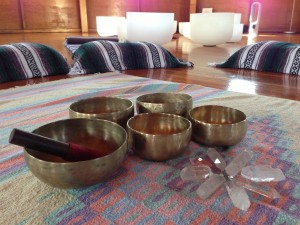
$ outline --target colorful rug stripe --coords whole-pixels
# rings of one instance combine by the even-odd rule
[[[223,91],[191,84],[183,84],[125,75],[120,73],[108,73],[79,77],[4,90],[0,90],[0,217],[0,224],[156,224],[293,224],[299,224],[300,220],[300,122],[295,118],[300,118],[300,103],[295,101]],[[189,164],[189,158],[195,156],[205,157],[207,148],[192,141],[187,151],[179,157],[165,162],[149,162],[129,153],[121,167],[106,181],[90,187],[78,189],[59,189],[46,185],[33,176],[25,164],[22,147],[8,145],[8,137],[13,127],[30,131],[44,124],[58,120],[68,118],[68,108],[71,103],[80,99],[97,96],[119,96],[134,101],[140,95],[153,92],[182,92],[192,95],[195,105],[217,104],[236,108],[246,113],[248,126],[246,137],[240,143],[221,152],[227,162],[231,161],[233,157],[245,148],[253,151],[254,157],[250,164],[267,164],[282,170],[287,179],[281,182],[264,184],[274,188],[281,194],[281,198],[273,200],[248,192],[252,206],[245,212],[233,206],[225,189],[221,187],[209,200],[203,201],[195,193],[200,184],[196,182],[183,182],[179,175],[181,169]]]

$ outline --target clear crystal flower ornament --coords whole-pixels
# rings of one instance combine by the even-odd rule
[[[210,147],[207,152],[208,157],[213,163],[218,170],[219,173],[214,173],[210,167],[205,164],[203,158],[190,158],[191,164],[181,170],[180,175],[183,181],[204,181],[197,190],[197,195],[204,200],[208,198],[218,189],[223,185],[225,185],[229,196],[234,206],[245,211],[250,207],[250,201],[246,189],[272,199],[279,198],[280,194],[273,188],[266,186],[259,185],[258,182],[263,182],[280,181],[285,179],[285,177],[281,170],[277,168],[273,168],[267,165],[262,165],[246,166],[250,161],[253,155],[251,151],[244,150],[239,154],[227,165],[224,159],[218,151]],[[236,176],[240,172],[244,179],[237,179]]]

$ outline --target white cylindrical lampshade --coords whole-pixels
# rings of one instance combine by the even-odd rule
[[[190,15],[190,37],[193,42],[206,46],[213,46],[221,44],[228,42],[231,38],[233,33],[234,17],[234,13],[195,13]]]
[[[158,44],[164,44],[172,40],[173,35],[174,19],[174,13],[163,13],[141,12],[127,12],[126,16],[127,22],[127,41],[143,41],[150,42]]]
[[[120,24],[124,23],[125,17],[109,16],[97,16],[96,19],[97,31],[100,36],[113,36],[118,34],[118,28],[120,25]]]

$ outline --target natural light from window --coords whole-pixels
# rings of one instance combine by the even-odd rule
[[[252,81],[243,80],[239,79],[233,79],[235,80],[231,80],[229,84],[228,90],[231,91],[246,93],[251,94],[256,94],[256,83]]]

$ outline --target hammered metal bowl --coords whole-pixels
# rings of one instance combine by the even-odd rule
[[[166,93],[152,93],[139,96],[136,100],[136,108],[138,113],[165,113],[179,115],[185,117],[189,116],[188,115],[189,110],[191,110],[193,105],[193,100],[191,96],[187,94],[183,93],[168,92]]]
[[[139,114],[133,117],[128,121],[127,126],[129,145],[133,152],[142,158],[147,160],[160,161],[171,159],[179,155],[186,149],[189,144],[191,137],[191,133],[192,129],[191,124],[189,120],[183,117],[171,114],[159,113],[146,113],[142,114]]]
[[[245,137],[247,131],[246,116],[242,111],[228,107],[215,105],[206,105],[202,106],[199,106],[192,109],[189,114],[189,119],[192,123],[192,138],[197,142],[204,145],[214,147],[226,147],[237,144]]]
[[[130,100],[117,97],[106,97],[102,96],[100,97],[96,97],[84,99],[78,101],[71,104],[69,108],[69,112],[70,118],[82,118],[103,119],[108,120],[117,123],[125,128],[128,120],[130,118],[134,115],[134,105]]]
[[[121,165],[125,157],[127,150],[127,134],[125,129],[119,125],[110,121],[89,119],[67,119],[50,123],[40,127],[33,131],[34,133],[57,140],[69,143],[75,143],[93,149],[98,150],[105,154],[103,157],[101,157],[89,160],[72,162],[66,161],[60,157],[37,151],[25,148],[24,150],[25,160],[31,172],[40,180],[52,186],[60,188],[73,188],[89,186],[103,181],[115,173],[115,172]]]

